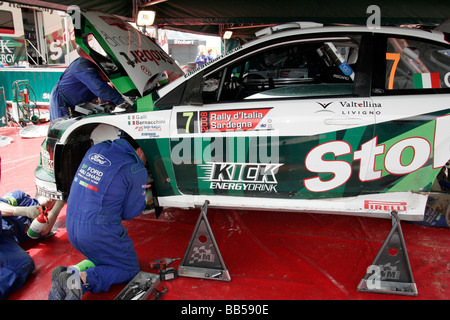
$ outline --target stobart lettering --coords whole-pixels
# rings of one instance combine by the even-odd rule
[[[383,169],[376,170],[376,160],[377,156],[384,156],[384,168],[387,173],[397,175],[403,175],[411,173],[419,169],[425,165],[429,159],[431,152],[431,145],[429,141],[420,137],[413,137],[401,140],[394,144],[386,151],[384,145],[377,145],[377,136],[363,144],[359,150],[353,152],[353,161],[360,161],[359,170],[359,179],[363,182],[381,179]],[[349,143],[345,141],[331,141],[322,144],[312,149],[308,154],[305,160],[305,165],[308,170],[312,172],[323,173],[334,173],[334,178],[324,181],[319,177],[309,178],[304,180],[304,184],[307,189],[313,192],[322,192],[334,189],[344,184],[350,179],[352,172],[352,164],[343,160],[324,160],[324,155],[330,153],[337,157],[347,155],[352,153],[352,149]],[[405,150],[410,148],[413,152],[409,159],[402,159]]]
[[[173,64],[172,60],[167,57],[165,52],[161,50],[134,50],[130,52],[132,54],[135,63],[138,63],[150,61],[154,62],[157,65],[159,65],[159,61],[163,61],[166,63]]]
[[[111,36],[102,30],[103,31],[100,31],[102,36],[105,40],[111,47],[130,46],[138,47],[138,44],[136,44],[135,39],[132,37],[116,36],[118,35]]]

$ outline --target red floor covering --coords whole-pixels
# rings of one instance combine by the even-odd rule
[[[426,227],[405,222],[401,224],[415,281],[419,292],[418,297],[357,292],[356,287],[381,247],[391,228],[391,220],[344,216],[271,212],[240,211],[210,208],[208,212],[208,219],[226,266],[232,276],[229,282],[182,277],[160,284],[168,289],[162,300],[336,300],[446,300],[450,298],[450,233],[448,228]],[[160,218],[155,220],[154,215],[142,215],[124,224],[134,242],[142,270],[150,273],[149,261],[163,257],[182,258],[187,247],[200,210],[165,209]],[[70,245],[65,228],[65,206],[57,220],[55,236],[39,241],[28,241],[23,246],[34,259],[36,268],[23,288],[11,294],[8,300],[39,300],[46,299],[51,286],[50,274],[57,265],[73,265],[85,258]],[[1,176],[0,195],[17,188],[35,196],[34,172],[42,138],[23,139],[19,137],[17,128],[0,128],[0,135],[15,138],[11,144],[0,148],[1,164]],[[86,293],[82,300],[113,300],[126,284],[112,285],[109,292],[98,294]],[[180,260],[170,265],[177,268]]]

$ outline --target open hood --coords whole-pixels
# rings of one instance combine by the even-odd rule
[[[131,97],[143,97],[144,92],[162,83],[172,81],[184,73],[168,54],[151,39],[140,32],[123,20],[113,15],[92,11],[76,11],[72,16],[75,33],[76,41],[80,55],[90,59],[97,64],[121,94]]]

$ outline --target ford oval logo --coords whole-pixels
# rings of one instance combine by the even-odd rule
[[[142,65],[141,67],[142,71],[148,75],[148,76],[152,76],[152,73],[151,72],[146,66]]]
[[[100,154],[94,153],[93,153],[89,155],[89,160],[93,163],[102,166],[110,166],[111,164],[111,163],[107,158]]]

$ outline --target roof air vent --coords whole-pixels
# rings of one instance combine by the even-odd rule
[[[260,30],[255,33],[256,37],[260,37],[268,35],[270,35],[277,32],[284,31],[292,29],[303,29],[314,28],[323,27],[323,24],[319,23],[311,22],[290,22],[292,23],[288,23],[274,26],[265,28]]]

